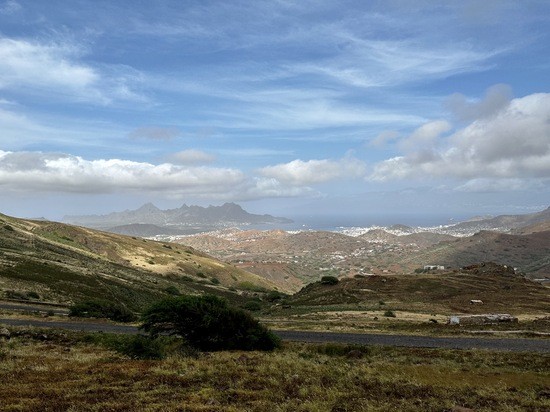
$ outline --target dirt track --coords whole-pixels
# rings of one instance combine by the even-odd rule
[[[442,348],[455,349],[482,349],[504,351],[550,353],[550,339],[529,339],[477,338],[465,337],[455,338],[420,336],[402,335],[343,333],[336,333],[301,331],[273,331],[285,341],[292,341],[316,343],[331,342],[349,344],[374,345],[412,347]],[[0,319],[0,325],[23,326],[31,326],[43,328],[55,328],[93,332],[98,332],[132,334],[138,333],[138,329],[132,326],[95,322],[62,322],[56,321],[52,322],[37,320]]]

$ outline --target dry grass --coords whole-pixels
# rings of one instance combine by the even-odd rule
[[[312,411],[444,411],[458,405],[481,411],[547,411],[550,407],[550,377],[548,370],[550,355],[441,350],[294,344],[272,353],[244,352],[220,352],[191,357],[174,356],[162,361],[132,360],[97,346],[82,343],[76,335],[49,333],[46,338],[39,333],[14,338],[0,346],[0,410],[5,411]]]

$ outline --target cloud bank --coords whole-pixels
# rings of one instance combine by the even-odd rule
[[[308,185],[339,179],[362,176],[365,170],[364,164],[359,160],[349,157],[337,160],[312,160],[305,162],[300,160],[264,168],[259,171],[261,176],[249,176],[239,169],[201,166],[192,165],[215,160],[212,156],[204,152],[196,150],[187,150],[175,153],[170,158],[171,162],[155,165],[150,163],[116,159],[87,160],[78,156],[56,153],[28,152],[9,152],[0,150],[0,187],[5,191],[95,194],[106,193],[149,193],[174,198],[185,195],[240,200],[247,200],[278,197],[313,196],[319,193]]]
[[[11,190],[86,193],[107,193],[137,191],[156,192],[165,192],[173,195],[191,193],[197,195],[203,195],[224,193],[244,183],[245,177],[241,171],[229,168],[197,167],[185,167],[166,163],[157,165],[117,159],[97,160],[86,160],[80,157],[63,154],[28,152],[20,152],[16,153],[0,151],[0,186]]]
[[[420,127],[410,136],[403,139],[401,143],[403,155],[394,157],[376,164],[369,178],[375,181],[384,181],[409,178],[451,178],[471,181],[467,188],[481,187],[480,183],[489,179],[550,179],[550,93],[539,93],[511,100],[507,105],[504,100],[489,97],[480,106],[488,109],[479,113],[478,119],[449,135],[445,135],[450,126],[442,123],[436,128],[433,122]],[[498,101],[496,105],[487,103]],[[497,112],[494,107],[500,107]],[[487,118],[487,112],[492,114]]]
[[[265,177],[275,179],[280,182],[293,186],[301,186],[326,182],[342,178],[355,178],[363,176],[366,168],[363,162],[353,157],[348,157],[338,160],[327,160],[329,159],[303,161],[299,159],[287,163],[261,168],[258,172]]]

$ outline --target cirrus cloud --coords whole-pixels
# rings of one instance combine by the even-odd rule
[[[132,89],[132,84],[139,83],[141,75],[136,71],[126,66],[106,65],[95,67],[80,61],[86,49],[81,46],[68,41],[50,42],[31,41],[4,37],[0,37],[0,89],[15,90],[20,93],[24,93],[32,95],[46,95],[50,98],[82,102],[89,102],[102,105],[109,104],[116,100],[142,101],[147,100]]]

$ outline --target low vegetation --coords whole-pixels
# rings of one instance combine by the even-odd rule
[[[22,300],[38,300],[50,303],[71,304],[101,297],[108,300],[122,303],[132,311],[139,312],[153,302],[169,294],[187,293],[196,294],[214,293],[241,304],[248,300],[240,296],[239,291],[266,293],[274,289],[274,284],[258,276],[217,260],[187,246],[163,243],[102,232],[53,222],[18,219],[0,214],[0,297]]]
[[[69,316],[74,317],[99,318],[104,318],[120,322],[131,322],[137,320],[137,316],[123,305],[118,303],[99,299],[94,299],[85,301],[75,304],[70,307]]]
[[[187,345],[199,350],[211,351],[228,350],[272,350],[280,345],[278,338],[262,325],[247,312],[243,310],[229,306],[225,300],[212,295],[205,296],[185,296],[174,298],[167,298],[156,303],[144,311],[142,318],[143,323],[140,328],[155,338],[162,334],[182,337]]]
[[[95,411],[99,410],[122,411],[134,410],[147,411],[262,411],[334,412],[341,411],[450,411],[457,407],[470,408],[477,412],[500,411],[547,411],[550,407],[550,376],[548,372],[549,354],[397,348],[327,344],[287,344],[273,352],[225,351],[202,353],[174,350],[162,359],[140,360],[148,356],[136,356],[136,352],[144,353],[151,342],[132,337],[116,337],[106,334],[86,334],[45,330],[27,330],[12,328],[12,340],[0,342],[0,408],[4,411],[27,411],[62,410]],[[165,346],[169,346],[171,337],[163,337]]]
[[[334,285],[338,284],[339,281],[337,277],[331,276],[322,276],[320,283],[326,285]]]

